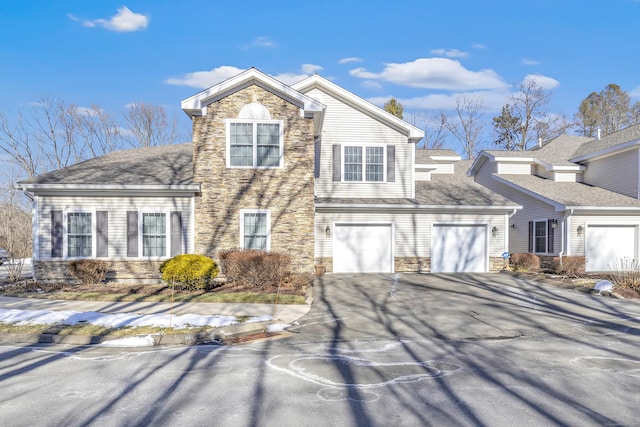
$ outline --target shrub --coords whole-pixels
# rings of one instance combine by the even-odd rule
[[[163,280],[169,284],[172,284],[182,289],[194,290],[201,289],[207,289],[220,271],[215,261],[208,257],[203,255],[193,254],[184,254],[178,255],[162,263],[159,269]]]
[[[611,268],[612,272],[610,275],[610,281],[617,287],[629,288],[640,291],[640,263],[634,259],[628,257],[624,257],[612,263]]]
[[[104,281],[107,271],[107,264],[105,261],[93,259],[85,259],[81,260],[77,260],[69,262],[68,267],[68,271],[70,275],[80,281],[84,285],[98,283]]]
[[[510,262],[515,271],[537,271],[540,267],[540,258],[536,255],[529,253],[516,253],[511,255]]]
[[[584,257],[572,256],[566,256],[564,257],[557,257],[553,259],[552,264],[552,269],[554,273],[559,274],[564,274],[570,277],[576,277],[585,274],[585,261]]]
[[[290,272],[290,263],[291,259],[288,255],[272,252],[268,252],[257,250],[250,250],[232,249],[218,252],[223,274],[228,280],[239,284],[262,289],[277,286],[285,281]]]

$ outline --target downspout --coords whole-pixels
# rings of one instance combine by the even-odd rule
[[[514,208],[513,210],[508,216],[506,220],[505,233],[505,246],[504,250],[505,252],[509,252],[510,230],[510,226],[511,218],[517,213],[517,209]]]

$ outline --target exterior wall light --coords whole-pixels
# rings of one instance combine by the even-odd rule
[[[330,238],[331,236],[331,229],[330,225],[327,225],[325,229],[325,234],[326,238]]]
[[[491,230],[491,233],[493,238],[497,237],[498,233],[498,228],[495,226],[493,226]]]
[[[515,229],[516,228],[516,224],[514,223],[512,223],[511,226],[511,228]]]
[[[551,222],[551,227],[552,229],[556,229],[557,228],[558,220],[556,219],[552,219]]]
[[[584,227],[580,225],[580,226],[577,227],[577,234],[578,236],[582,236],[584,232]]]

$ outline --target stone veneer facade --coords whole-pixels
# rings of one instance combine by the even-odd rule
[[[271,219],[270,250],[291,255],[293,271],[314,273],[314,149],[313,118],[303,118],[299,107],[257,85],[253,84],[208,105],[206,116],[193,117],[194,181],[201,184],[201,193],[195,199],[195,252],[216,258],[219,250],[240,247],[240,209],[269,209]],[[269,111],[272,120],[283,120],[284,136],[284,154],[283,167],[266,169],[242,168],[226,168],[226,119],[237,119],[242,107],[251,103],[259,103]]]
[[[159,267],[162,261],[135,260],[120,260],[116,261],[106,260],[107,268],[106,281],[111,282],[136,283],[157,283],[161,281],[161,276],[159,272]],[[69,261],[34,261],[33,266],[34,277],[39,280],[75,282],[77,280],[69,274]]]
[[[399,273],[402,272],[408,272],[429,273],[431,270],[431,261],[429,257],[394,257],[394,271]],[[489,272],[500,272],[507,264],[502,257],[489,257]],[[316,264],[324,266],[327,273],[333,272],[333,258],[327,257],[322,258],[316,258]]]

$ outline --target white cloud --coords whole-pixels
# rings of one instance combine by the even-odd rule
[[[522,64],[525,65],[539,65],[540,63],[539,61],[525,58],[524,57],[521,61]]]
[[[536,82],[542,89],[549,90],[553,89],[560,85],[559,81],[547,76],[535,74],[527,74],[522,81],[522,84],[526,84],[528,81],[532,80]]]
[[[364,61],[360,58],[358,57],[345,57],[347,58],[342,58],[337,62],[340,64],[344,64],[351,63],[360,62]]]
[[[236,75],[243,71],[243,69],[231,66],[221,66],[208,71],[199,71],[191,73],[188,73],[181,77],[171,78],[165,80],[165,83],[173,85],[183,85],[201,89],[205,89],[223,81]]]
[[[472,46],[474,49],[478,49],[481,50],[486,49],[486,46],[483,44],[479,43],[476,43],[472,44]]]
[[[175,77],[164,80],[164,83],[172,85],[180,85],[192,87],[200,89],[205,89],[215,85],[240,73],[245,70],[232,66],[221,66],[208,71],[199,71],[186,74],[180,77]],[[298,82],[307,78],[313,73],[323,69],[321,66],[312,64],[302,64],[300,73],[283,73],[271,76],[285,84],[290,85]]]
[[[441,49],[435,49],[431,50],[431,54],[442,57],[455,58],[464,58],[468,57],[469,53],[467,52],[461,51],[457,49],[452,49],[448,50],[440,48]]]
[[[476,99],[482,103],[482,107],[485,112],[499,112],[507,102],[512,93],[508,91],[500,90],[502,91],[486,91],[464,92],[445,94],[430,94],[423,96],[398,99],[406,110],[454,110],[458,99],[465,97],[472,99]],[[385,97],[378,97],[368,98],[369,101],[377,105],[381,106],[389,99],[389,95]]]
[[[640,98],[640,86],[636,86],[634,89],[629,92],[631,98],[636,99]],[[639,1],[640,3],[640,0],[638,0]]]
[[[379,83],[375,81],[371,80],[366,80],[361,83],[361,86],[367,89],[375,90],[379,90],[383,88],[383,86]]]
[[[322,66],[311,64],[302,64],[301,69],[302,72],[308,74],[313,74],[317,72],[322,70],[323,68]]]
[[[245,50],[253,48],[273,48],[277,47],[276,43],[272,41],[269,37],[265,36],[259,36],[249,43],[242,46]]]
[[[74,21],[81,22],[83,26],[91,28],[99,26],[111,31],[122,32],[132,32],[142,30],[147,28],[149,24],[149,17],[143,14],[133,12],[125,6],[123,6],[117,10],[115,15],[108,19],[83,20],[72,14],[67,14],[68,18]]]
[[[366,79],[377,79],[391,82],[400,85],[418,88],[448,90],[465,90],[498,89],[508,87],[495,71],[488,69],[477,71],[468,70],[458,61],[445,58],[420,58],[412,62],[404,63],[392,63],[386,64],[384,70],[379,73],[370,72],[363,68],[357,68],[350,71],[351,76]]]

